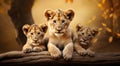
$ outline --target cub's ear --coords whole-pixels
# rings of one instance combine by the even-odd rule
[[[92,31],[93,36],[95,36],[99,33],[98,32],[97,28],[93,28]]]
[[[48,28],[49,27],[45,24],[43,24],[39,27],[43,30],[42,31],[46,33]]]
[[[25,24],[22,28],[23,33],[26,35],[28,32],[28,28],[29,30],[30,26],[31,25]]]
[[[51,10],[46,10],[45,12],[45,16],[47,19],[48,20],[52,19],[52,18],[55,14],[55,12]]]
[[[77,24],[76,27],[76,32],[79,32],[77,31],[82,30],[83,26],[81,24]]]
[[[67,10],[65,13],[66,16],[71,22],[74,16],[74,11],[72,10]]]

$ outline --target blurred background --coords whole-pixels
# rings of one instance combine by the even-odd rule
[[[120,1],[118,0],[0,0],[0,39],[0,53],[9,51],[14,50],[21,50],[22,46],[25,44],[26,38],[23,33],[21,29],[24,24],[33,24],[33,23],[37,24],[46,23],[46,20],[44,14],[45,10],[50,9],[52,10],[61,9],[65,11],[69,9],[71,9],[75,12],[75,16],[73,20],[70,25],[70,27],[74,30],[77,23],[81,23],[81,25],[88,26],[92,28],[98,28],[99,32],[99,33],[95,39],[93,41],[94,46],[93,49],[97,52],[120,52],[120,31]]]

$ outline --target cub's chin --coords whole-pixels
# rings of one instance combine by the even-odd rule
[[[54,32],[55,36],[60,37],[58,36],[63,36],[65,34],[63,33],[59,33],[55,32],[55,34]]]
[[[38,43],[32,43],[32,45],[37,46],[40,44]]]

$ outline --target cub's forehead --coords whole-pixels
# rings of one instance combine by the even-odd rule
[[[92,30],[91,29],[87,27],[84,27],[78,30],[78,32],[80,32],[88,34],[92,32]]]
[[[58,16],[59,17],[64,15],[64,11],[63,11],[59,9],[55,11],[57,17]]]
[[[31,31],[35,31],[40,30],[38,25],[33,25],[35,24],[31,25],[31,26],[28,31],[30,32]]]
[[[53,18],[59,20],[63,18],[65,18],[65,16],[64,11],[63,11],[59,9],[55,11],[55,14]]]
[[[92,29],[88,28],[85,30],[86,35],[87,34],[91,34],[93,32]]]

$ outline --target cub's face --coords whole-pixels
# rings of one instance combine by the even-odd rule
[[[49,32],[51,32],[56,35],[58,36],[59,35],[63,35],[66,31],[68,28],[68,27],[74,16],[74,12],[72,10],[64,11],[58,9],[57,11],[47,10],[45,13],[45,15],[48,21]]]
[[[97,35],[98,31],[96,29],[92,29],[88,27],[84,27],[79,24],[75,27],[77,28],[77,32],[76,30],[78,37],[79,41],[84,42],[89,42],[91,40]]]
[[[39,40],[42,39],[43,39],[44,36],[47,30],[47,26],[44,24],[45,25],[41,25],[39,26],[34,24],[32,25],[25,24],[27,25],[24,25],[22,29],[27,38],[28,39],[35,43]]]

